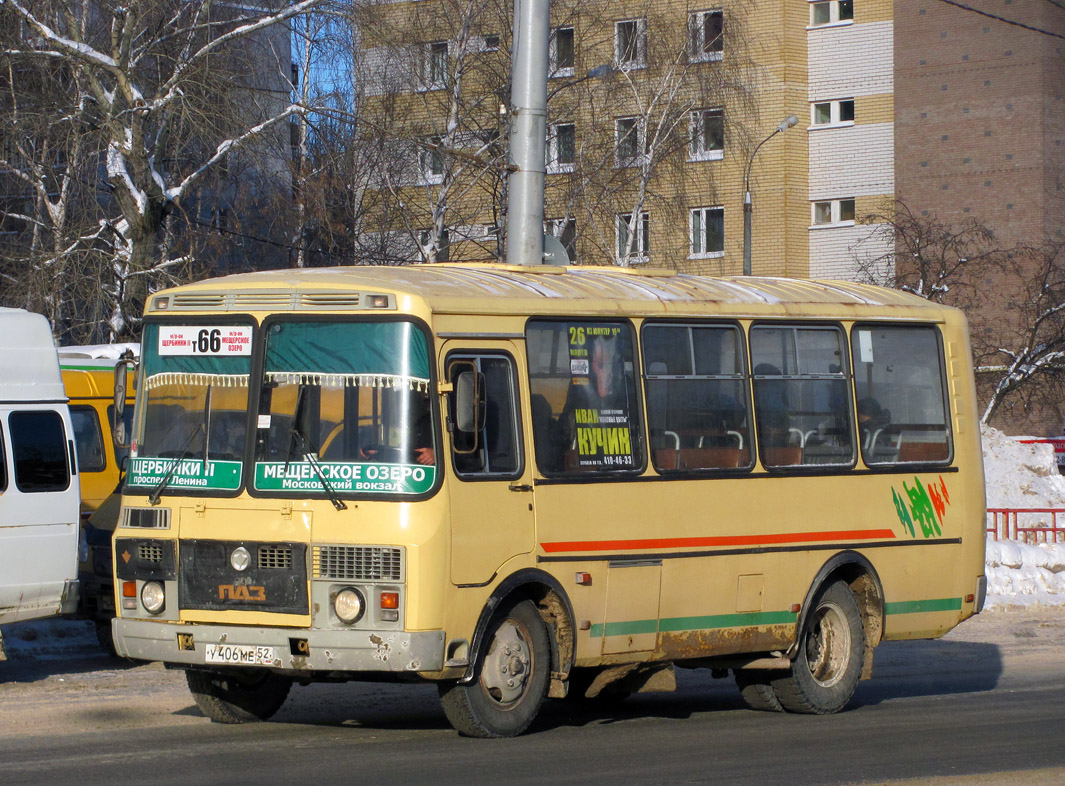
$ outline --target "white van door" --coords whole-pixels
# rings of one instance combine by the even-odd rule
[[[77,598],[77,556],[79,532],[79,488],[71,425],[66,403],[0,403],[0,624],[74,611]]]

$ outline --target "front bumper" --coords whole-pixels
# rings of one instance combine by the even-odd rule
[[[317,630],[167,623],[152,621],[116,618],[111,625],[117,655],[136,659],[193,665],[205,665],[204,645],[213,644],[273,646],[276,658],[268,668],[297,672],[318,671],[341,672],[431,672],[443,669],[445,640],[443,631],[416,632],[357,630]],[[179,636],[192,636],[192,649],[186,648],[179,647]]]

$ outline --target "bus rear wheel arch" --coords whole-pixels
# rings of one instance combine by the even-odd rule
[[[811,605],[799,634],[797,650],[789,670],[771,678],[772,691],[782,708],[791,712],[810,714],[830,714],[843,709],[850,700],[862,673],[865,648],[865,628],[858,602],[849,585],[844,580],[836,580],[823,586]]]

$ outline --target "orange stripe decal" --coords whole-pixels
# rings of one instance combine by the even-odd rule
[[[590,541],[556,542],[541,543],[541,547],[547,553],[652,550],[707,547],[742,546],[757,546],[815,542],[848,541],[871,539],[895,539],[895,533],[890,529],[790,533],[707,537]]]

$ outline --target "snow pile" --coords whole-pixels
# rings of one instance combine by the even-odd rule
[[[1045,444],[1023,444],[990,427],[981,427],[988,508],[1065,508],[1065,477],[1058,473],[1052,447]],[[1065,543],[1031,545],[988,537],[986,554],[986,573],[988,580],[988,605],[1047,603],[1065,604]]]
[[[58,354],[62,357],[67,359],[78,358],[101,359],[117,361],[125,351],[131,351],[134,357],[140,357],[140,343],[120,343],[113,344],[70,346],[63,346],[58,348]]]

